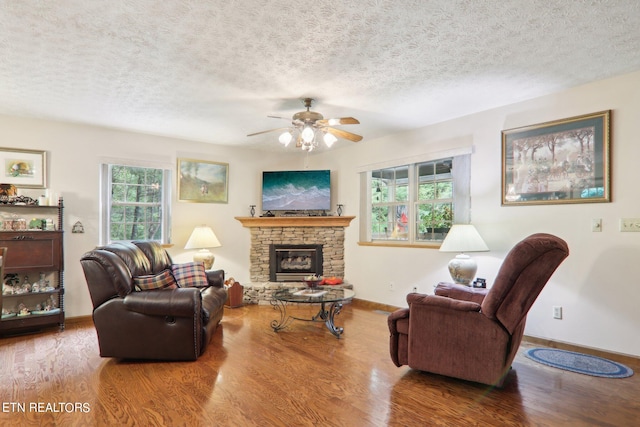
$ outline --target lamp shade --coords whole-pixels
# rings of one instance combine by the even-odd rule
[[[455,283],[470,286],[475,276],[477,269],[477,265],[476,261],[464,253],[471,252],[488,251],[489,249],[473,225],[469,224],[457,224],[452,226],[441,246],[439,251],[446,252],[460,252],[457,256],[449,262],[448,267],[451,276]]]
[[[217,237],[211,228],[203,225],[195,228],[192,233],[185,246],[185,249],[200,249],[214,247],[220,247],[221,245]]]
[[[207,226],[198,226],[193,231],[185,246],[185,249],[199,249],[199,251],[194,254],[193,258],[194,262],[202,262],[206,269],[211,269],[215,259],[214,255],[206,248],[215,247],[220,247],[221,245],[213,230]]]
[[[439,250],[442,252],[458,252],[462,253],[469,252],[474,252],[489,251],[489,249],[474,226],[470,224],[456,224],[451,227]]]

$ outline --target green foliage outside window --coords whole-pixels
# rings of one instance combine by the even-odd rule
[[[162,195],[163,169],[133,167],[118,165],[111,165],[111,195],[110,224],[110,240],[162,240]]]
[[[409,240],[409,227],[408,218],[413,218],[415,225],[413,232],[417,241],[442,240],[453,222],[453,201],[454,193],[452,171],[452,159],[448,158],[435,161],[371,171],[371,235],[373,239],[392,240]]]
[[[418,240],[442,240],[451,226],[453,219],[453,198],[452,165],[451,158],[437,161],[424,163],[417,165],[418,177],[417,215],[416,222]]]
[[[408,209],[407,204],[409,197],[408,166],[400,166],[400,167],[378,170],[372,172],[372,182],[371,189],[372,199],[371,214],[372,238],[377,239],[406,240],[408,237]]]

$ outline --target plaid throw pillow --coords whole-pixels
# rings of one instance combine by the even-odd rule
[[[203,263],[189,262],[191,263],[178,264],[174,264],[171,268],[175,279],[179,287],[205,287],[209,286],[206,275],[204,265]]]
[[[134,286],[137,291],[153,290],[158,289],[177,289],[178,287],[175,279],[170,270],[167,269],[156,275],[140,276],[134,278]]]

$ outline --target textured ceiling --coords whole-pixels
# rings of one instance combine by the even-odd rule
[[[640,70],[640,1],[532,0],[296,0],[214,0],[210,1],[164,0],[2,0],[0,10],[0,114],[44,118],[97,125],[213,143],[280,150],[276,132],[248,138],[246,134],[287,125],[282,120],[266,118],[270,114],[288,117],[303,109],[299,99],[307,96],[318,99],[313,109],[327,117],[354,116],[362,123],[342,127],[370,139],[430,124],[565,89],[591,81]],[[335,146],[353,143],[341,140]]]

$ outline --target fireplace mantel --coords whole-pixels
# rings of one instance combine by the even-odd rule
[[[235,217],[236,220],[240,221],[243,226],[248,228],[257,227],[348,227],[355,216],[315,216],[311,217],[307,216],[283,216],[281,217]]]

